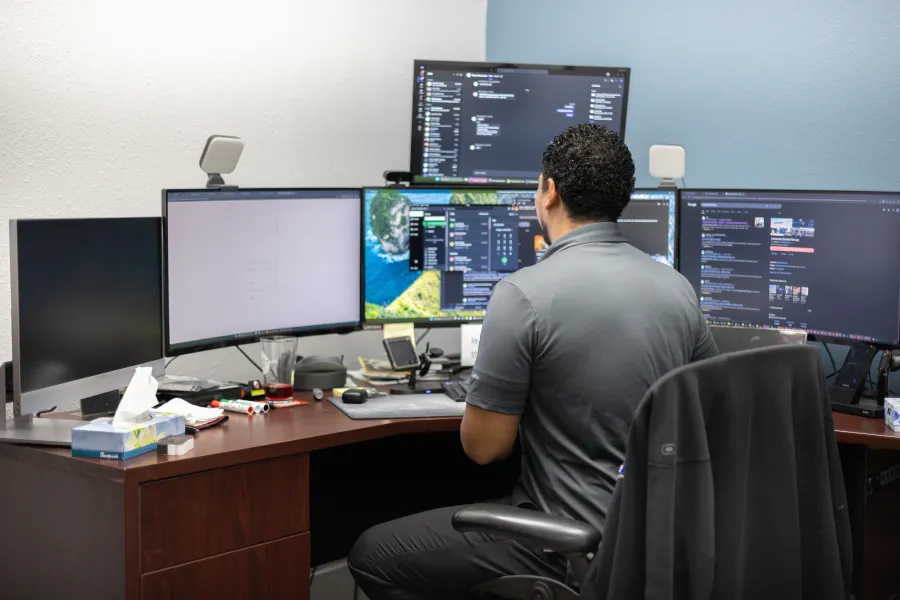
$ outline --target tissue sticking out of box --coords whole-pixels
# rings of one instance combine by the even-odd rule
[[[152,375],[152,367],[137,367],[135,372],[119,404],[112,421],[113,428],[122,429],[130,429],[135,426],[150,419],[149,410],[157,404],[156,394],[158,387],[158,383]]]

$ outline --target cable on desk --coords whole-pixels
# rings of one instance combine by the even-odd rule
[[[171,363],[175,361],[180,356],[176,356],[171,358],[165,363],[165,369],[167,369]]]
[[[827,379],[833,377],[837,375],[838,371],[834,357],[827,343],[822,342],[822,345],[826,352],[830,360],[832,368],[832,373],[825,378]]]
[[[427,328],[416,340],[415,343],[417,347],[426,336],[431,332],[431,328]]]
[[[263,369],[239,346],[235,346],[236,349],[258,370],[263,374]]]

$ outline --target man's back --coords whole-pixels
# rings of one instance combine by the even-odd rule
[[[492,341],[504,339],[496,330],[516,328],[524,355],[530,356],[529,392],[519,428],[523,455],[522,476],[514,495],[515,503],[531,502],[542,510],[575,518],[602,527],[620,464],[624,461],[625,444],[633,415],[642,396],[660,376],[679,366],[717,353],[691,287],[677,272],[627,244],[614,223],[597,223],[579,227],[556,241],[540,263],[511,275],[496,288],[481,337],[485,346],[480,348],[468,402],[487,410],[512,411],[497,388],[521,386],[499,362],[523,359],[504,355],[499,346],[492,357]]]

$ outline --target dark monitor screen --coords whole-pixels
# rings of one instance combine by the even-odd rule
[[[358,189],[250,189],[228,190],[170,190],[164,191],[166,288],[166,348],[169,355],[248,342],[273,334],[305,335],[350,331],[361,327],[361,193]]]
[[[602,124],[624,137],[630,69],[614,67],[577,67],[484,63],[415,61],[414,77],[411,159],[410,169],[417,183],[435,183],[445,185],[463,183],[520,185],[537,183],[543,151],[554,136],[570,125],[592,122]]]
[[[481,320],[495,284],[508,274],[536,263],[547,249],[534,207],[535,189],[481,188],[453,189],[422,188],[414,189],[369,188],[365,190],[365,322],[370,325],[392,322],[443,324]],[[623,233],[631,243],[660,261],[673,266],[676,192],[672,191],[637,190],[619,220]]]
[[[162,321],[161,224],[159,218],[113,218],[105,219],[21,220],[12,222],[13,250],[14,311],[17,315],[17,332],[14,337],[17,344],[22,394],[159,360],[163,357]]]
[[[658,261],[675,267],[677,191],[673,190],[645,189],[635,189],[630,201],[618,220],[621,232],[632,245],[645,252]]]
[[[900,331],[900,193],[712,190],[681,191],[679,246],[679,270],[693,285],[700,300],[700,305],[710,324],[803,329],[820,339],[858,341],[897,346]]]

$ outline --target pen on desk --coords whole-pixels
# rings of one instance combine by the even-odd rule
[[[260,402],[248,400],[228,399],[222,399],[221,401],[230,403],[239,406],[245,406],[252,407],[254,415],[268,412],[270,407],[267,402]]]
[[[236,412],[249,415],[253,415],[255,413],[253,406],[243,405],[239,404],[234,401],[226,400],[215,400],[211,402],[211,406],[215,408],[221,408],[227,411]]]

